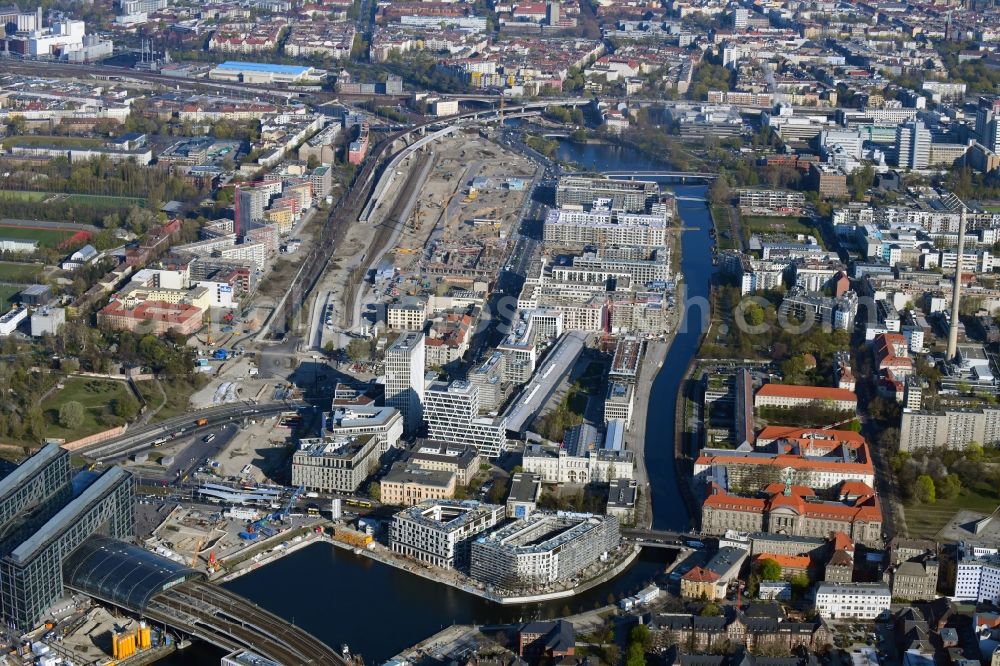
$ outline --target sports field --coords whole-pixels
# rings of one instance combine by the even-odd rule
[[[29,283],[34,283],[44,268],[43,264],[12,262],[0,261],[0,282]]]
[[[57,248],[63,245],[78,233],[72,230],[6,225],[0,224],[0,238],[18,239],[37,240],[40,246],[44,247]]]
[[[2,190],[0,194],[0,201],[4,200],[26,202],[62,201],[71,204],[87,205],[96,207],[117,208],[127,208],[133,206],[144,207],[148,204],[146,199],[138,197],[114,196],[110,195],[70,194],[53,192],[14,190]]]

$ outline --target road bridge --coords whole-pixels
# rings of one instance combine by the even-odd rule
[[[233,404],[193,411],[153,424],[128,429],[124,435],[76,449],[72,452],[100,461],[124,456],[151,446],[157,439],[168,438],[179,433],[189,433],[243,418],[267,417],[298,409],[298,405],[290,402],[275,402],[258,404],[246,403]],[[204,423],[198,424],[204,418]]]
[[[691,533],[664,530],[642,529],[621,529],[621,535],[644,547],[676,549],[688,549],[694,547],[690,544],[696,544],[703,541],[702,537]]]
[[[647,178],[654,178],[660,180],[666,180],[670,182],[683,183],[694,181],[699,182],[705,182],[713,180],[719,175],[715,173],[660,170],[640,170],[636,171],[610,171],[600,172],[605,176],[609,178],[627,179],[631,180]]]

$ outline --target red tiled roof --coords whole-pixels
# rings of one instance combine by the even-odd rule
[[[720,580],[721,576],[718,574],[702,567],[696,566],[686,573],[681,579],[691,582],[702,583],[711,583]]]

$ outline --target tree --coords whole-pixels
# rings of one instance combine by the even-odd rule
[[[645,655],[641,645],[637,643],[630,643],[627,650],[626,657],[625,666],[645,666],[646,662]]]
[[[319,158],[315,155],[309,155],[307,162],[307,168],[310,170],[316,169],[320,164]]]
[[[369,487],[368,493],[371,498],[376,501],[380,501],[381,497],[381,490],[379,482],[372,482]]]
[[[138,414],[140,409],[140,405],[134,396],[130,393],[126,393],[121,396],[114,399],[112,405],[114,414],[127,420],[134,419]]]
[[[957,474],[952,473],[940,479],[935,484],[935,494],[942,499],[947,500],[955,498],[961,490],[962,486],[961,480]]]
[[[793,575],[790,579],[790,583],[794,593],[797,597],[801,598],[809,588],[810,582],[808,575],[801,573]]]
[[[699,614],[704,617],[717,617],[721,616],[722,612],[720,608],[717,604],[713,602],[709,602],[703,606]]]
[[[727,205],[730,201],[732,196],[727,180],[722,176],[718,176],[713,182],[708,192],[708,200],[714,205]]]
[[[767,558],[760,562],[759,567],[759,573],[762,580],[773,581],[779,580],[782,575],[782,569],[779,563],[773,559]]]
[[[922,503],[931,504],[936,501],[936,494],[934,480],[929,476],[924,474],[917,477],[915,484],[915,494],[917,499]]]
[[[875,175],[875,171],[873,165],[865,165],[865,166],[855,170],[849,177],[852,190],[852,197],[854,201],[860,201],[864,200],[867,190],[871,188],[874,183]]]
[[[367,340],[359,339],[353,339],[348,345],[347,350],[348,356],[355,362],[366,360],[370,357],[370,345]]]
[[[58,416],[60,425],[69,430],[76,430],[83,424],[85,413],[83,405],[76,401],[69,401],[62,405],[59,410]]]

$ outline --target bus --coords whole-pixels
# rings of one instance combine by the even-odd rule
[[[320,512],[318,508],[314,506],[309,506],[307,509],[307,515],[310,517],[320,517]]]
[[[354,498],[349,498],[345,500],[346,505],[367,508],[372,508],[373,504],[370,500]]]

